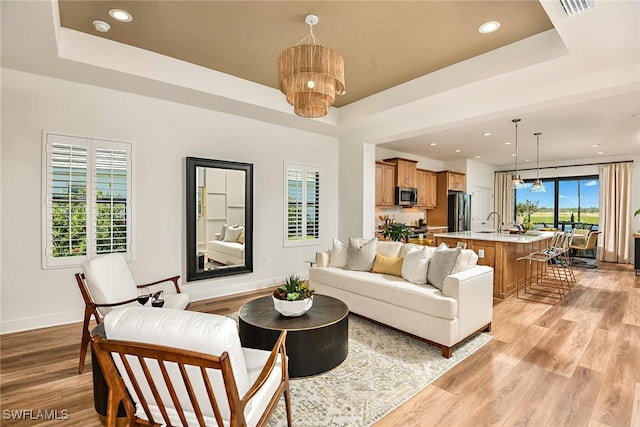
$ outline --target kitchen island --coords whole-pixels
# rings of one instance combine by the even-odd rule
[[[478,264],[494,267],[494,283],[493,294],[494,298],[505,299],[515,295],[518,272],[517,258],[524,256],[537,251],[541,251],[547,248],[554,233],[550,232],[541,232],[537,235],[499,233],[495,232],[476,232],[465,231],[461,232],[439,233],[434,235],[437,245],[444,242],[450,247],[455,247],[460,243],[465,244],[467,249],[473,249],[479,256]]]

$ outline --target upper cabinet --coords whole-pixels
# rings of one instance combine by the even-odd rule
[[[437,174],[431,171],[419,169],[417,169],[418,202],[416,207],[431,209],[436,207],[437,195]]]
[[[395,165],[395,185],[402,187],[417,187],[417,161],[400,158],[391,158],[389,159],[384,159],[384,161]]]
[[[447,183],[447,189],[451,191],[455,191],[466,192],[466,175],[461,173],[455,172],[445,171],[447,172],[441,172],[441,177],[445,178]]]
[[[395,195],[394,191],[395,187],[395,171],[396,167],[394,165],[381,162],[376,162],[375,202],[376,206],[394,206],[395,200],[394,201]]]

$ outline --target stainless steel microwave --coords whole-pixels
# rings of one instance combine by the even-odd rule
[[[417,188],[403,187],[396,187],[395,200],[395,204],[401,206],[414,206],[417,202],[417,192],[418,192]]]

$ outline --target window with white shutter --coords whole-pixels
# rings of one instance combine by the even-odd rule
[[[294,246],[313,245],[318,243],[320,239],[321,223],[321,168],[312,166],[286,163],[284,172],[285,178],[285,236],[284,243],[285,247]]]
[[[131,256],[131,145],[126,143],[51,134],[46,134],[44,144],[43,193],[44,197],[43,222],[43,268],[79,265],[96,255],[115,252],[124,252],[129,260]]]

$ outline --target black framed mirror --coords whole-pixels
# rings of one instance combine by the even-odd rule
[[[253,231],[253,164],[191,157],[186,157],[186,235],[187,281],[192,281],[253,272],[253,247],[252,243]]]

